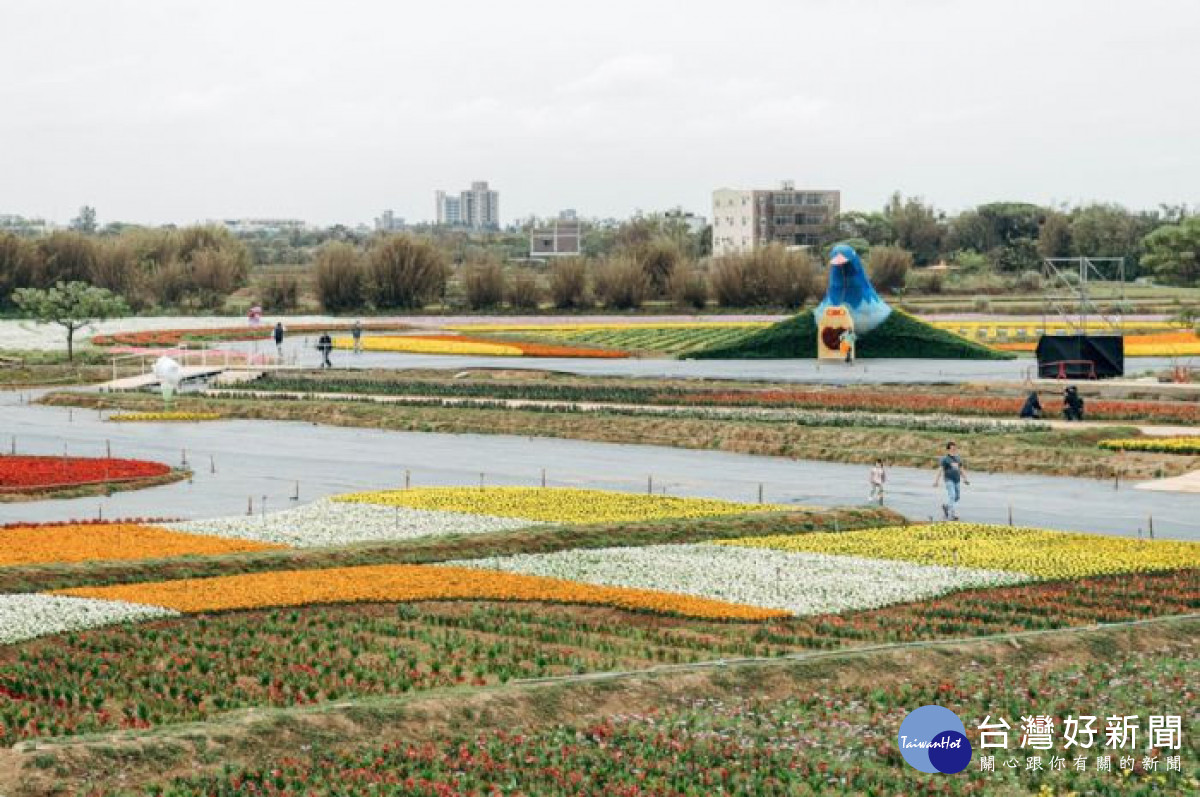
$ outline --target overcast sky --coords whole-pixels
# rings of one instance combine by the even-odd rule
[[[501,192],[502,221],[571,207],[588,216],[618,216],[679,205],[709,216],[712,188],[769,187],[788,177],[802,187],[842,189],[844,209],[877,209],[893,189],[922,196],[949,210],[999,198],[1045,202],[1114,201],[1139,209],[1163,202],[1200,204],[1200,2],[1073,0],[1016,1],[686,0],[372,2],[273,0],[224,1],[0,0],[0,211],[67,221],[82,203],[96,205],[101,221],[179,222],[241,216],[288,216],[323,223],[366,223],[386,207],[413,221],[433,216],[433,192],[486,178]]]

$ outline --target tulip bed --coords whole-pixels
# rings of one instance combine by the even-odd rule
[[[145,412],[123,413],[108,416],[107,420],[114,422],[196,422],[220,420],[222,416],[218,413],[175,411],[163,411],[161,412]]]
[[[434,511],[369,503],[322,499],[294,509],[254,516],[241,515],[169,524],[169,528],[186,533],[277,543],[295,547],[316,547],[380,541],[391,541],[460,534],[479,534],[518,529],[538,525],[536,521],[467,513]]]
[[[140,620],[173,616],[178,613],[165,608],[124,602],[46,595],[0,595],[0,644],[10,644],[48,635]],[[0,705],[13,700],[12,692],[7,692],[4,681],[0,678]]]
[[[462,730],[439,731],[422,740],[399,734],[350,749],[291,749],[271,755],[269,761],[202,774],[189,774],[156,785],[149,793],[180,797],[239,795],[330,797],[505,794],[616,797],[663,795],[678,797],[850,794],[875,795],[926,794],[1147,795],[1196,793],[1196,770],[1185,716],[1181,770],[1170,770],[1163,759],[1179,750],[1125,750],[1082,749],[1090,765],[1077,771],[1069,748],[1064,769],[1044,767],[1027,767],[1024,756],[1040,751],[1017,749],[1017,717],[1033,709],[1057,718],[1077,714],[1141,716],[1179,705],[1179,690],[1187,689],[1199,661],[1196,652],[1178,648],[1165,652],[1118,651],[1099,660],[1077,661],[1062,653],[1005,670],[949,660],[941,677],[905,682],[894,672],[863,681],[796,677],[785,697],[759,696],[748,689],[719,697],[669,698],[649,711],[640,706],[621,714],[568,720],[556,718],[528,727],[481,720]],[[963,720],[972,748],[981,750],[978,725],[988,715],[1013,717],[1010,742],[1019,766],[1004,766],[1009,755],[997,755],[995,772],[981,772],[976,759],[960,775],[923,774],[904,765],[896,746],[895,730],[914,705],[943,705]],[[1093,759],[1101,753],[1115,753],[1112,772],[1097,771]],[[118,791],[119,797],[148,792]]]
[[[0,494],[8,493],[38,492],[56,488],[125,482],[162,477],[172,473],[168,466],[154,462],[126,459],[7,455],[0,455]]]
[[[659,353],[679,356],[711,347],[732,344],[769,325],[767,322],[738,321],[728,322],[589,323],[544,325],[476,325],[459,327],[464,331],[496,333],[502,335],[518,335],[526,338],[597,345],[616,349]]]
[[[1124,537],[1061,532],[1029,528],[953,522],[860,530],[838,534],[788,535],[746,538],[720,541],[719,545],[907,561],[929,564],[995,569],[1022,573],[1034,578],[1053,579],[1071,578],[1110,573],[1140,573],[1149,571],[1200,567],[1200,543],[1164,540],[1145,541]]]
[[[767,549],[752,549],[706,544],[562,551],[554,553],[501,557],[457,562],[453,565],[540,576],[590,584],[645,589],[696,596],[806,615],[831,613],[868,608],[929,597],[964,588],[1008,584],[1029,580],[1025,574],[955,567],[917,565],[857,557],[788,553]]]
[[[759,620],[782,615],[781,611],[692,596],[629,588],[596,586],[558,579],[507,573],[482,572],[465,567],[437,567],[422,565],[379,565],[348,568],[286,571],[103,587],[89,587],[61,590],[54,594],[152,605],[188,613],[235,610],[267,607],[366,602],[407,602],[431,600],[502,600],[604,605],[627,609],[724,620]]]
[[[1200,436],[1181,436],[1179,437],[1151,437],[1101,440],[1098,445],[1102,448],[1113,450],[1129,451],[1156,452],[1187,455],[1200,455]]]
[[[367,492],[335,496],[334,501],[375,504],[445,512],[465,513],[559,523],[594,523],[649,520],[668,518],[697,518],[739,514],[755,511],[787,511],[795,506],[763,504],[752,505],[714,499],[686,498],[567,488],[494,487],[485,489],[469,488],[429,488]]]
[[[0,567],[34,564],[152,559],[192,555],[213,555],[275,549],[280,546],[177,532],[146,525],[131,523],[89,523],[46,526],[38,525],[19,525],[0,528]]]

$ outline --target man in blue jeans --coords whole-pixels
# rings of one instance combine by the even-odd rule
[[[960,496],[960,483],[971,484],[966,477],[965,468],[961,458],[958,454],[956,444],[952,441],[946,444],[946,453],[939,461],[934,488],[944,479],[947,496],[947,501],[942,505],[944,520],[959,520],[956,509]]]

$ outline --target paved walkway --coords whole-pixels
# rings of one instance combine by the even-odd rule
[[[340,492],[403,486],[406,470],[415,485],[479,485],[481,471],[487,484],[539,484],[543,468],[550,486],[578,486],[631,491],[645,490],[649,476],[656,492],[754,502],[761,483],[766,501],[831,506],[864,503],[868,491],[866,467],[661,447],[494,435],[450,435],[396,432],[268,421],[236,421],[190,424],[116,424],[104,422],[95,411],[18,404],[17,393],[0,393],[2,434],[16,436],[18,452],[48,454],[102,455],[109,440],[115,456],[143,457],[177,465],[185,452],[195,473],[193,481],[102,497],[0,505],[0,521],[65,519],[95,517],[175,515],[192,518],[244,513],[251,498],[257,512],[265,495],[268,511],[294,505],[290,499],[299,483],[301,502]],[[1151,514],[1157,536],[1200,540],[1200,515],[1193,495],[1140,491],[1093,480],[980,473],[964,491],[963,519],[985,522],[1007,522],[1010,509],[1015,523],[1134,536],[1148,531]],[[938,515],[942,492],[932,488],[933,470],[891,469],[887,504],[914,519]]]

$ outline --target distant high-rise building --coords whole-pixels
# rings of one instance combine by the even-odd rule
[[[436,212],[437,225],[452,226],[462,226],[474,230],[492,230],[499,229],[499,192],[490,189],[486,181],[472,182],[470,189],[462,191],[456,198],[440,190],[435,192]]]
[[[840,209],[840,191],[828,190],[796,189],[793,181],[784,181],[779,189],[767,190],[719,189],[713,192],[713,255],[745,252],[771,243],[810,247],[819,245],[823,233],[836,222]]]
[[[376,232],[393,232],[405,229],[405,218],[395,216],[393,211],[389,209],[382,211],[381,216],[374,219],[374,227]]]

